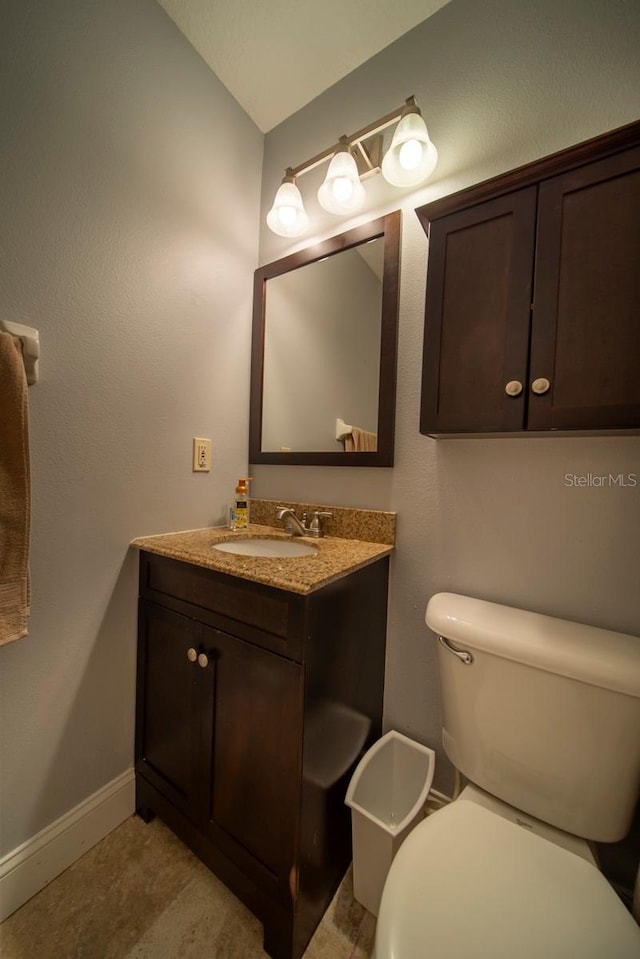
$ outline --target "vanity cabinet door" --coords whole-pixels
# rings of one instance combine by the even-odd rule
[[[296,833],[300,792],[303,692],[302,667],[290,660],[217,630],[205,627],[205,644],[212,673],[211,700],[203,709],[203,715],[210,715],[204,748],[209,758],[208,802],[205,828],[220,850],[271,894],[289,901],[294,898]]]
[[[535,230],[536,190],[533,186],[435,220],[430,229],[420,431],[430,433],[520,430],[524,427]]]
[[[199,737],[199,717],[201,698],[201,671],[189,650],[201,651],[202,626],[193,620],[151,602],[141,601],[139,619],[137,714],[136,731],[136,771],[140,773],[178,808],[191,817],[198,805],[198,793],[202,790],[198,768],[202,747]]]
[[[528,429],[640,428],[640,147],[588,165],[542,182],[539,189],[537,246],[530,382],[542,377],[550,381],[549,389],[541,393],[530,391]]]

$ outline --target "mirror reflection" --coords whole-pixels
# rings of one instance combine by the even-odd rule
[[[262,450],[274,452],[313,451],[352,451],[355,446],[375,451],[377,447],[378,400],[384,240],[380,237],[267,281],[265,295],[264,367],[262,433]]]
[[[250,462],[319,465],[392,466],[398,295],[399,211],[256,270],[254,294],[251,401]]]

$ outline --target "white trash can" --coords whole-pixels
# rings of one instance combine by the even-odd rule
[[[393,859],[407,835],[422,818],[425,804],[433,778],[435,763],[435,751],[395,731],[390,731],[374,744],[363,757],[355,770],[347,791],[345,801],[352,811],[354,896],[368,911],[377,917],[384,884]]]

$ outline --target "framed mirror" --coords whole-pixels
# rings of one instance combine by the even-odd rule
[[[399,284],[400,210],[383,217],[264,266],[255,272],[251,376],[249,461],[253,464],[358,466],[393,466]]]

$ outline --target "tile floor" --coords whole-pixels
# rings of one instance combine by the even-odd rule
[[[262,928],[259,922],[157,818],[148,826],[134,815],[0,925],[0,954],[3,959],[269,959],[262,948]],[[306,951],[304,959],[367,959],[371,956],[376,920],[353,899],[350,872],[343,882]]]

